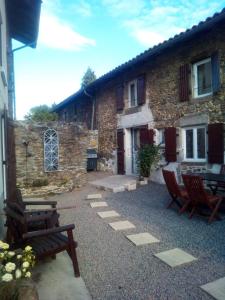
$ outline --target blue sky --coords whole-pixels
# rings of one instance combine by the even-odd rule
[[[42,104],[58,103],[80,88],[81,79],[88,66],[92,68],[98,77],[106,73],[115,67],[123,63],[149,48],[190,27],[225,7],[225,0],[220,1],[216,0],[169,0],[82,0],[78,1],[68,0],[43,0],[40,25],[38,44],[36,49],[26,48],[15,53],[15,75],[17,110],[17,118],[21,120],[31,107]],[[20,45],[14,41],[14,48]]]

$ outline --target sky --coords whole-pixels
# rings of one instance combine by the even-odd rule
[[[14,53],[15,67],[15,82],[17,119],[22,119],[32,107],[43,104],[50,105],[61,102],[80,88],[81,80],[87,68],[91,66],[97,77],[99,77],[151,47],[189,28],[217,12],[221,11],[225,5],[225,0],[114,0],[43,0],[41,14],[37,49],[25,48]],[[14,41],[12,46],[16,48],[22,44]]]

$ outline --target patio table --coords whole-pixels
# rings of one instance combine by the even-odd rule
[[[220,183],[221,182],[225,184],[225,174],[206,173],[192,173],[189,175],[193,175],[200,176],[203,180],[211,182],[211,181],[214,182]],[[209,187],[213,194],[216,195],[218,188],[219,187],[209,185]],[[224,187],[220,187],[224,190],[225,193],[225,186]]]

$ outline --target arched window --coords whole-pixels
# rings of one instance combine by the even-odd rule
[[[44,133],[44,168],[46,172],[59,170],[58,169],[59,163],[59,147],[58,136],[57,132],[53,129],[48,128]]]

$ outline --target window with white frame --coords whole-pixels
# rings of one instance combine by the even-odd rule
[[[197,97],[201,97],[209,95],[212,93],[212,75],[211,58],[207,58],[207,59],[202,60],[194,64],[193,65],[193,96],[197,98]]]
[[[194,127],[186,128],[183,130],[184,152],[184,159],[187,161],[203,161],[203,163],[206,159],[206,128],[203,126],[197,126],[199,127]]]
[[[158,140],[159,144],[164,145],[165,143],[165,130],[163,129],[159,129],[158,132],[158,136],[159,136]]]
[[[128,86],[129,102],[129,106],[132,107],[137,106],[138,102],[137,104],[137,81],[135,80],[131,82],[130,82]]]
[[[59,162],[59,147],[58,136],[57,132],[53,129],[49,128],[44,133],[44,168],[46,172],[54,171],[58,170]]]

